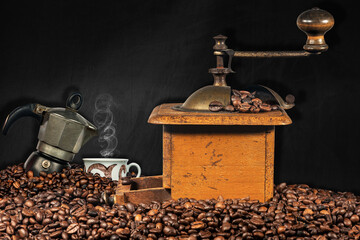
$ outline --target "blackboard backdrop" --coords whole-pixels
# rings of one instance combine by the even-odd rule
[[[18,106],[33,102],[51,106],[64,106],[68,93],[77,89],[84,95],[84,103],[79,112],[89,120],[93,119],[95,100],[100,94],[110,94],[114,101],[112,108],[115,120],[118,143],[116,157],[127,157],[141,165],[144,175],[161,174],[162,164],[161,126],[147,124],[147,120],[153,108],[161,103],[182,102],[193,92],[201,87],[212,83],[212,77],[206,72],[216,64],[212,54],[213,36],[223,34],[229,37],[227,43],[230,48],[241,50],[300,50],[305,42],[306,37],[296,26],[296,18],[301,12],[316,6],[331,12],[335,18],[335,27],[325,35],[330,50],[321,56],[291,59],[235,59],[232,66],[237,73],[228,78],[228,84],[237,89],[252,84],[263,84],[274,89],[283,96],[291,92],[296,98],[296,107],[288,112],[293,121],[292,125],[276,128],[275,182],[305,183],[315,187],[360,193],[359,123],[358,102],[360,89],[359,72],[359,24],[358,9],[354,7],[355,1],[279,1],[215,1],[211,0],[181,1],[142,1],[138,0],[124,1],[116,0],[94,1],[37,0],[27,1],[1,1],[1,15],[0,119],[1,125],[10,111]],[[12,127],[7,136],[0,136],[0,167],[4,169],[7,165],[23,162],[36,147],[38,124],[35,119],[23,118]],[[82,157],[98,157],[101,148],[96,138],[81,149],[75,160],[80,163]]]

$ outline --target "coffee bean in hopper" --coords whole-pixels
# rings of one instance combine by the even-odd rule
[[[209,105],[209,110],[213,112],[217,112],[222,110],[224,107],[222,103],[218,101],[212,101]]]

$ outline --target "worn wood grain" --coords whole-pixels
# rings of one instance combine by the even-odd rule
[[[168,128],[165,124],[163,127],[163,187],[168,189],[171,188],[171,169],[172,143],[171,138],[172,136],[168,129]]]
[[[162,187],[163,183],[163,176],[161,175],[157,175],[159,176],[151,176],[135,178],[132,178],[132,189],[137,190],[151,188],[157,188]]]
[[[123,195],[119,195],[119,196],[116,203],[121,204],[125,204],[123,203],[130,202],[136,204],[143,203],[148,204],[154,201],[162,202],[171,199],[171,195],[169,190],[162,188],[150,188],[148,189],[134,190],[127,192],[123,192]]]
[[[275,127],[270,127],[267,132],[266,130],[265,141],[265,155],[266,153],[265,160],[265,197],[264,201],[270,200],[273,196],[274,186],[274,163],[275,133]]]
[[[163,104],[156,107],[152,112],[148,120],[149,123],[156,124],[188,125],[268,125],[272,126],[279,125],[287,125],[292,123],[290,118],[285,111],[281,110],[268,112],[252,113],[241,113],[219,112],[215,113],[209,112],[184,112],[171,109],[173,107],[181,103],[170,103],[168,104]]]
[[[258,126],[167,126],[172,134],[171,143],[172,147],[171,186],[171,194],[174,199],[185,197],[201,199],[208,198],[217,198],[220,194],[225,198],[240,198],[249,196],[253,199],[258,199],[264,202],[265,182],[265,135],[266,127]]]

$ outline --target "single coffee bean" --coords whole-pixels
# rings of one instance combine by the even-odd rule
[[[249,110],[249,111],[253,113],[257,113],[260,112],[260,108],[256,106],[251,106]]]
[[[217,112],[222,110],[224,107],[222,103],[218,101],[212,101],[209,105],[209,110],[213,112]]]
[[[200,229],[204,229],[206,226],[206,224],[205,223],[201,221],[199,221],[191,223],[191,229],[196,229],[196,230]]]
[[[213,239],[215,240],[224,240],[226,239],[222,236],[218,236]]]
[[[176,231],[175,228],[174,228],[170,226],[165,226],[163,230],[163,233],[167,236],[174,236],[176,235]]]
[[[250,221],[250,223],[251,223],[257,226],[261,226],[265,225],[265,223],[263,219],[259,218],[257,218],[253,217]]]
[[[28,237],[28,231],[24,228],[20,228],[18,231],[18,233],[20,237],[20,238],[24,238]]]
[[[263,239],[264,237],[264,233],[261,232],[261,231],[257,231],[253,233],[253,236],[258,239]]]
[[[351,216],[350,219],[352,223],[356,223],[359,222],[359,216],[355,214]]]
[[[0,232],[2,232],[6,231],[6,227],[7,227],[5,223],[1,222],[0,223]]]
[[[231,97],[231,101],[234,106],[240,105],[241,104],[241,100],[240,96],[236,95],[232,95]]]
[[[225,232],[230,230],[231,228],[231,224],[228,222],[224,222],[221,228],[221,230]]]
[[[25,199],[21,196],[16,196],[14,199],[14,203],[17,205],[22,205],[24,203]]]
[[[10,235],[13,235],[15,231],[14,232],[14,227],[10,225],[9,224],[6,228],[6,233]]]
[[[237,96],[241,96],[239,95],[241,94],[239,90],[233,89],[232,90],[233,95]]]
[[[52,232],[49,236],[52,238],[56,238],[62,234],[62,230],[60,230]]]
[[[61,238],[64,240],[68,240],[69,238],[69,237],[68,233],[67,233],[63,231],[61,234]]]
[[[13,186],[17,189],[21,188],[20,187],[20,183],[16,181],[16,182],[13,183]]]
[[[277,233],[280,234],[284,233],[286,231],[286,227],[282,226],[279,226],[277,229]]]
[[[24,204],[24,206],[28,207],[29,208],[34,207],[35,204],[34,203],[32,200],[26,200]]]
[[[352,223],[350,219],[346,218],[344,220],[344,225],[348,227],[352,226]]]
[[[271,106],[269,104],[261,103],[263,104],[259,105],[260,109],[263,111],[267,112],[271,111]]]
[[[230,112],[234,112],[235,110],[234,106],[230,104],[228,105],[223,109],[226,111]]]
[[[35,213],[35,220],[40,223],[41,222],[43,221],[43,216],[42,212],[39,211]]]
[[[129,202],[130,203],[126,203],[126,205],[125,205],[127,209],[130,213],[133,213],[135,211],[135,207],[134,204],[133,204]]]
[[[213,234],[209,231],[208,231],[204,230],[206,231],[202,230],[199,232],[199,236],[203,239],[206,238],[210,238],[212,235]]]
[[[250,110],[251,106],[250,104],[246,103],[242,103],[242,105],[241,103],[237,109],[241,112],[248,112]]]
[[[27,178],[33,178],[34,176],[34,174],[32,170],[29,170],[26,174]]]
[[[79,229],[80,228],[78,224],[79,223],[73,223],[69,225],[66,230],[66,233],[71,234],[76,233]]]
[[[115,234],[114,234],[112,236],[111,234],[110,240],[117,240],[121,238],[117,235]]]

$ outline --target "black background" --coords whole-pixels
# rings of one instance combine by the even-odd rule
[[[287,59],[235,59],[232,66],[237,73],[228,77],[228,84],[237,89],[253,84],[264,84],[284,96],[291,92],[296,98],[296,107],[287,112],[293,121],[292,125],[276,128],[275,182],[304,183],[316,187],[360,193],[359,124],[359,64],[359,21],[355,1],[238,1],[214,1],[210,0],[182,1],[109,1],[48,1],[14,1],[1,1],[1,13],[0,122],[3,123],[8,113],[18,106],[33,102],[51,106],[64,106],[68,93],[79,89],[85,98],[80,113],[92,122],[96,97],[101,94],[110,94],[116,103],[112,109],[116,119],[119,157],[126,157],[142,166],[144,175],[161,174],[162,164],[161,126],[148,124],[147,120],[153,108],[162,103],[182,102],[193,92],[203,86],[212,84],[212,77],[206,72],[216,64],[212,54],[213,36],[223,34],[228,36],[227,45],[235,50],[300,50],[305,42],[305,34],[296,28],[296,18],[301,12],[316,6],[331,12],[335,19],[335,26],[326,35],[329,51],[316,57]],[[6,136],[0,136],[0,167],[4,169],[8,165],[23,162],[35,148],[37,140],[38,124],[35,119],[24,118],[15,123]],[[99,157],[100,146],[95,137],[81,149],[75,160],[80,163],[83,157]]]

